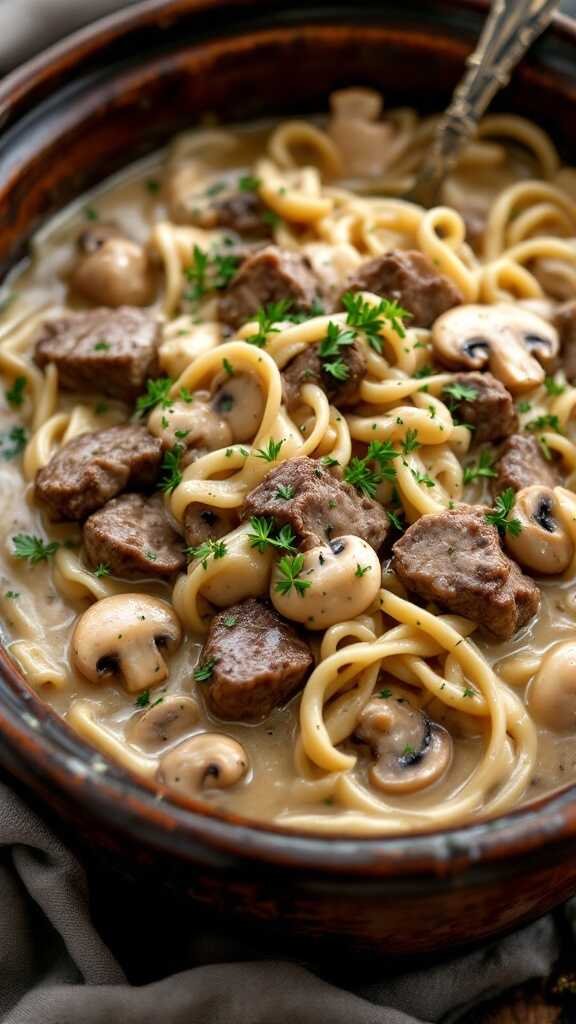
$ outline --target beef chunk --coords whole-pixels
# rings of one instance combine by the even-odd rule
[[[140,494],[130,493],[111,500],[87,519],[83,528],[84,547],[90,564],[94,566],[104,563],[109,566],[113,575],[128,579],[147,577],[164,577],[172,575],[185,566],[186,561],[183,551],[183,539],[177,534],[168,521],[162,497],[158,495],[147,497]]]
[[[267,208],[255,191],[227,191],[216,196],[204,205],[197,204],[191,212],[190,220],[202,228],[209,229],[221,228],[231,230],[242,236],[253,238],[269,238],[271,234],[271,226],[265,217]]]
[[[41,368],[53,362],[58,370],[60,386],[68,389],[102,393],[131,403],[143,389],[147,378],[157,376],[157,349],[160,333],[159,324],[153,315],[137,308],[123,306],[114,310],[99,308],[88,312],[74,313],[44,323],[36,344],[35,361]]]
[[[162,451],[162,443],[141,425],[124,425],[77,436],[53,456],[47,465],[37,472],[35,484],[36,497],[48,504],[58,517],[63,519],[80,520],[99,508],[126,488],[145,488],[153,486],[159,470]]]
[[[576,298],[560,305],[555,313],[554,324],[559,334],[561,350],[561,365],[564,370],[567,380],[571,383],[576,383]]]
[[[346,291],[369,291],[386,298],[394,300],[411,313],[410,326],[430,327],[441,314],[462,302],[462,295],[449,279],[439,273],[429,259],[418,251],[408,251],[394,250],[361,264],[349,280]]]
[[[273,517],[279,525],[290,524],[302,549],[306,550],[339,536],[353,534],[363,539],[378,551],[386,537],[389,525],[386,513],[379,503],[361,495],[350,485],[334,478],[318,461],[303,457],[286,461],[267,475],[259,486],[247,496],[242,511],[243,519],[255,516]],[[285,491],[293,492],[293,496],[287,499],[278,493],[279,486]]]
[[[202,662],[215,661],[207,692],[208,704],[213,713],[224,719],[256,721],[268,716],[274,708],[283,704],[299,689],[314,661],[309,646],[283,618],[272,607],[260,600],[250,598],[217,614],[212,621],[202,655]]]
[[[231,509],[219,508],[196,502],[191,502],[185,509],[183,520],[183,525],[186,544],[190,547],[198,547],[206,541],[212,539],[216,540],[235,529],[238,524],[236,512]]]
[[[518,420],[512,397],[504,385],[489,372],[464,372],[456,375],[452,383],[476,392],[475,397],[458,399],[449,393],[444,393],[443,398],[461,421],[474,427],[472,438],[474,443],[499,440],[509,435],[518,428]]]
[[[541,448],[536,438],[527,434],[513,434],[504,442],[494,467],[498,474],[493,483],[493,489],[495,496],[510,488],[517,492],[525,487],[537,484],[553,487],[559,483],[559,475],[553,463],[545,458]]]
[[[500,639],[509,639],[536,613],[539,603],[539,590],[531,579],[523,575],[518,567],[501,549],[497,528],[485,521],[486,508],[478,506],[463,506],[437,514],[425,515],[418,519],[393,546],[393,568],[407,589],[427,601],[434,601],[453,612],[478,622],[489,632]]]
[[[288,300],[291,304],[290,311],[308,311],[316,298],[317,282],[308,262],[300,253],[281,249],[272,245],[251,254],[243,263],[219,302],[219,315],[221,320],[235,328],[239,327],[254,317],[259,309],[281,300]]]
[[[320,344],[309,346],[283,369],[284,400],[289,410],[298,405],[300,390],[307,383],[319,384],[324,390],[329,399],[337,405],[345,405],[355,401],[359,386],[365,375],[368,366],[363,347],[357,341],[352,344],[341,348],[340,357],[347,370],[346,380],[339,380],[324,369],[324,362],[320,356]]]

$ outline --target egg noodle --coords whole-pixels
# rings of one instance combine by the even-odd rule
[[[543,735],[527,709],[523,691],[550,646],[574,629],[573,565],[544,589],[540,621],[509,643],[487,640],[475,622],[414,603],[395,574],[384,568],[382,587],[365,613],[349,620],[342,600],[342,620],[312,637],[316,664],[298,698],[272,718],[274,741],[263,736],[268,725],[219,727],[242,741],[252,764],[245,795],[218,793],[219,804],[296,829],[373,834],[426,830],[504,812],[544,788],[561,784],[556,765],[571,748]],[[176,139],[159,174],[185,173],[198,193],[236,166],[254,179],[259,197],[272,214],[274,243],[301,252],[339,284],[365,260],[394,249],[419,250],[459,289],[465,303],[524,303],[545,315],[547,303],[576,293],[576,170],[562,165],[551,139],[534,124],[519,116],[487,116],[444,188],[444,203],[428,210],[399,198],[413,181],[437,122],[402,108],[374,118],[375,95],[359,91],[352,114],[344,100],[330,121],[290,120],[256,134],[249,164],[242,163],[242,137],[236,130],[200,129]],[[307,456],[342,471],[373,442],[391,442],[397,452],[394,479],[378,483],[375,499],[410,523],[463,502],[491,504],[484,479],[464,485],[464,469],[470,462],[471,430],[456,422],[443,390],[455,376],[434,363],[431,330],[383,319],[375,347],[360,327],[355,334],[368,362],[356,405],[338,409],[316,383],[303,384],[297,409],[286,411],[281,371],[299,354],[326,338],[329,323],[349,327],[347,312],[313,315],[296,323],[283,315],[267,327],[261,346],[251,343],[262,324],[250,321],[226,339],[213,296],[203,297],[194,311],[181,302],[196,251],[210,249],[222,232],[170,221],[161,195],[147,221],[147,245],[161,280],[157,310],[163,318],[160,371],[173,380],[169,396],[214,390],[226,364],[256,380],[264,398],[261,419],[252,439],[201,454],[185,468],[165,503],[179,528],[192,502],[234,513],[270,470],[291,458]],[[132,413],[113,400],[99,412],[93,399],[60,391],[54,364],[42,371],[33,363],[33,345],[41,322],[70,308],[65,290],[44,284],[37,270],[50,246],[70,251],[71,228],[80,212],[36,243],[32,265],[11,281],[16,296],[3,315],[0,339],[0,369],[7,391],[21,377],[25,382],[21,415],[29,434],[19,474],[8,463],[0,482],[6,497],[1,608],[10,635],[9,649],[30,684],[54,703],[88,742],[141,777],[153,779],[158,759],[125,740],[126,723],[141,710],[113,683],[87,687],[70,666],[66,647],[77,613],[105,597],[144,589],[141,585],[95,573],[86,563],[76,528],[50,522],[35,503],[32,481],[57,450],[79,435],[125,422]],[[424,793],[386,796],[369,783],[365,756],[353,742],[362,708],[387,687],[454,733],[457,754],[445,778]],[[173,586],[170,601],[188,636],[188,659],[205,636],[213,612],[250,596],[268,596],[276,553],[252,546],[248,521],[225,535],[223,557],[193,558]],[[519,404],[520,428],[539,417],[559,429],[542,428],[541,441],[561,464],[566,486],[556,489],[566,527],[576,550],[576,448],[571,435],[576,390],[565,382],[553,392],[540,384]],[[8,537],[31,518],[58,547],[52,559],[28,569],[14,559]],[[201,693],[182,654],[175,659],[168,692]],[[143,193],[141,172],[122,188]],[[360,299],[377,308],[382,297],[365,291]],[[474,237],[473,216],[483,217],[481,238]],[[265,784],[273,788],[278,773],[275,796],[260,798]],[[273,441],[274,459],[263,457]],[[201,709],[200,726],[211,722]]]

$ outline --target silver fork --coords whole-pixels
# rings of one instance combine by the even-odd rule
[[[454,93],[451,101],[438,126],[432,147],[412,187],[402,198],[429,208],[436,204],[442,182],[455,163],[461,150],[474,134],[478,123],[497,91],[507,84],[512,72],[532,43],[546,28],[559,4],[559,0],[494,0],[475,51],[467,60],[468,69]]]

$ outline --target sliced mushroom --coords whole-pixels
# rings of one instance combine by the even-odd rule
[[[425,714],[412,706],[408,700],[392,696],[370,700],[361,714],[355,736],[367,743],[376,759],[376,763],[370,768],[369,776],[374,785],[385,792],[400,794],[414,792],[433,784],[447,771],[452,759],[452,739],[446,729],[429,720]]]
[[[272,574],[270,597],[277,610],[288,619],[305,624],[310,630],[323,630],[340,621],[351,619],[365,611],[376,597],[381,584],[381,569],[378,557],[373,548],[358,536],[346,535],[335,539],[326,544],[314,547],[297,557],[303,561],[294,581],[289,587],[283,559],[275,565]],[[292,573],[296,567],[293,560]]]
[[[574,555],[574,544],[559,514],[558,504],[553,488],[540,485],[532,485],[517,492],[514,508],[514,518],[519,520],[522,530],[516,535],[512,535],[510,531],[506,531],[506,544],[513,556],[522,566],[541,574],[552,575],[564,572],[568,567]]]
[[[537,673],[529,686],[527,696],[530,712],[538,723],[555,732],[573,732],[576,726],[576,641],[568,640],[555,645],[545,654]]]
[[[559,342],[557,329],[535,314],[508,303],[493,306],[467,305],[455,307],[439,317],[433,327],[432,338],[435,355],[441,363],[452,369],[479,370],[487,367],[511,392],[521,392],[532,389],[543,381],[545,374],[543,367],[552,365],[558,352]]]
[[[223,417],[218,414],[210,403],[206,392],[196,392],[191,401],[177,400],[167,407],[157,406],[150,415],[148,421],[148,428],[151,433],[160,438],[165,448],[171,448],[178,443],[186,449],[182,462],[184,466],[200,455],[230,445],[233,439],[231,429]]]
[[[190,797],[199,797],[207,790],[222,789],[229,788],[237,783],[248,773],[248,757],[242,745],[232,738],[219,733],[203,733],[190,738],[165,754],[161,759],[157,773],[157,780],[171,790],[182,795]]]
[[[120,676],[129,692],[137,692],[158,684],[168,677],[168,668],[160,650],[172,653],[181,644],[182,632],[179,620],[170,605],[157,598],[141,594],[121,594],[105,598],[95,603],[79,618],[72,637],[71,658],[75,668],[94,683]]]
[[[250,373],[234,373],[218,386],[211,399],[211,404],[215,414],[223,419],[228,425],[235,442],[245,442],[251,440],[256,435],[263,416],[265,405],[265,396],[259,381],[255,375]]]
[[[200,713],[196,701],[187,696],[171,694],[164,697],[147,709],[131,718],[126,729],[126,737],[131,744],[146,752],[154,752],[186,735],[197,724]]]
[[[71,286],[85,298],[93,302],[111,307],[118,307],[123,305],[142,306],[150,304],[153,300],[155,291],[153,274],[144,248],[121,234],[114,226],[103,224],[83,232],[79,239],[80,257],[70,277]]]

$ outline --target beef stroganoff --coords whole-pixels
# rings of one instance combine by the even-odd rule
[[[428,830],[498,814],[573,780],[576,768],[576,451],[572,415],[576,396],[576,171],[561,164],[552,140],[520,116],[489,115],[444,186],[443,205],[426,210],[399,198],[413,180],[437,123],[408,109],[383,110],[380,96],[366,89],[346,89],[332,96],[328,117],[192,131],[177,138],[165,154],[132,168],[53,220],[35,238],[30,259],[8,281],[0,331],[0,371],[4,380],[0,472],[2,500],[1,605],[7,648],[30,684],[98,751],[165,792],[295,829],[372,834]]]

